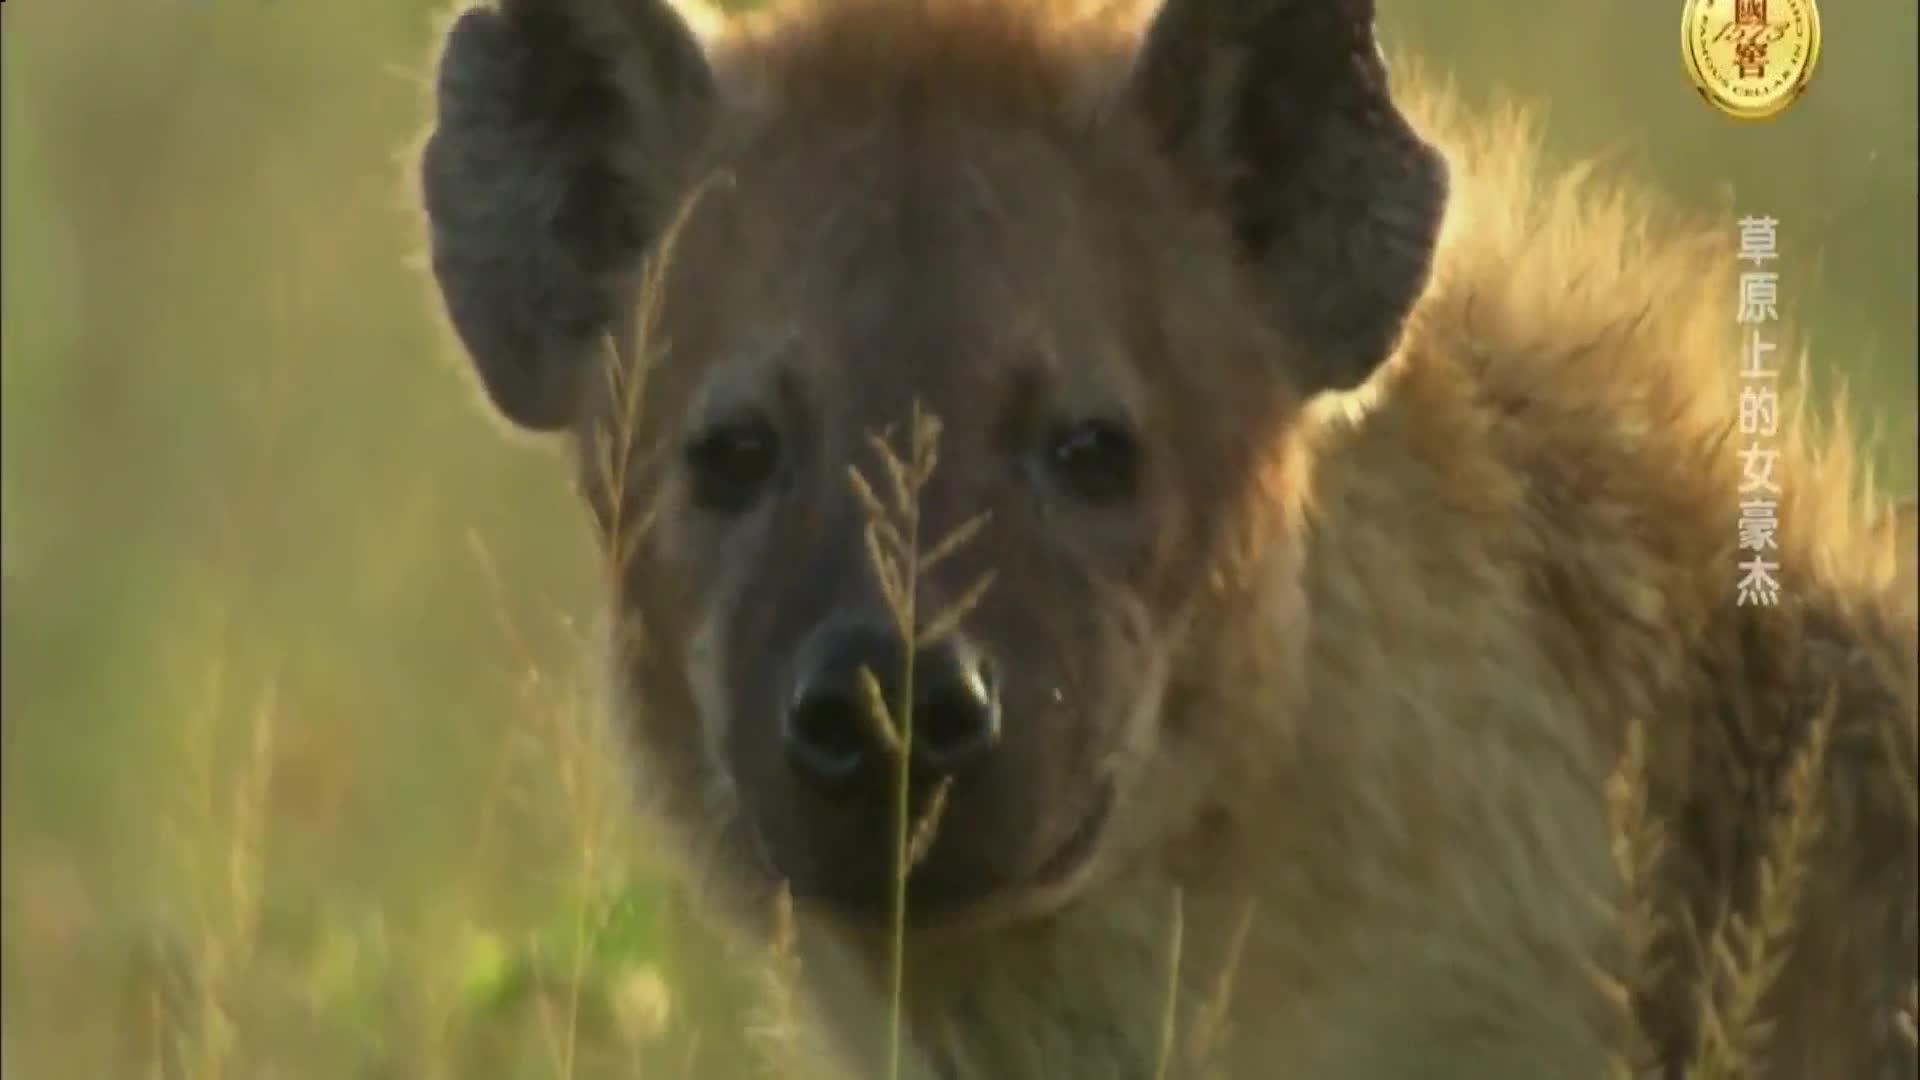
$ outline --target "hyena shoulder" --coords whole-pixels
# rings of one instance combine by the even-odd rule
[[[1374,889],[1453,908],[1459,945],[1485,957],[1527,941],[1632,978],[1635,964],[1664,974],[1640,980],[1639,1016],[1658,1053],[1683,1057],[1699,1037],[1701,986],[1718,977],[1680,928],[1761,917],[1758,889],[1797,797],[1816,814],[1782,972],[1759,1008],[1776,1024],[1770,1075],[1865,1074],[1908,1051],[1893,1023],[1916,948],[1914,508],[1889,509],[1872,494],[1855,433],[1841,417],[1816,417],[1797,395],[1806,378],[1785,302],[1780,323],[1740,324],[1736,222],[1691,223],[1594,170],[1546,171],[1523,117],[1474,121],[1402,80],[1402,98],[1423,134],[1445,150],[1454,187],[1433,276],[1397,358],[1360,394],[1323,403],[1306,515],[1315,536],[1306,605],[1313,628],[1307,725],[1344,713],[1361,734],[1288,733],[1340,767],[1323,772],[1378,806],[1360,833],[1303,829],[1287,859],[1379,861],[1385,837],[1407,836],[1482,872],[1478,880],[1433,875],[1421,860],[1375,866]],[[1623,894],[1610,847],[1622,828],[1604,798],[1632,733],[1644,737],[1644,820],[1659,828],[1664,854],[1637,898]],[[1485,1000],[1456,980],[1463,1014],[1527,999],[1567,1004],[1539,1030],[1586,1025],[1597,1042],[1625,1037],[1561,964],[1519,962]],[[1584,894],[1654,909],[1669,930],[1633,959],[1613,923],[1551,916]],[[1773,602],[1742,603],[1740,564],[1759,554],[1775,565]],[[1775,345],[1764,378],[1742,373],[1753,331]],[[1770,547],[1743,547],[1742,516],[1771,515]],[[1783,252],[1797,242],[1791,221],[1777,224]]]

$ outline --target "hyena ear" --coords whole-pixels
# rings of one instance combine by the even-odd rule
[[[421,193],[428,227],[431,265],[449,318],[493,403],[511,422],[549,432],[572,422],[585,373],[632,296],[642,257],[678,193],[677,168],[714,95],[705,55],[679,15],[662,0],[500,0],[461,12],[444,38],[438,62],[435,117],[420,160]]]
[[[1280,324],[1303,346],[1302,391],[1358,386],[1394,348],[1409,310],[1424,288],[1448,193],[1444,159],[1415,133],[1390,98],[1386,69],[1373,34],[1373,0],[1164,0],[1146,35],[1127,89],[1178,169],[1226,215],[1247,260],[1265,277]]]

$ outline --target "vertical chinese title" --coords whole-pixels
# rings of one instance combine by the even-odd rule
[[[1739,219],[1739,259],[1745,265],[1740,273],[1737,320],[1742,327],[1742,378],[1738,415],[1742,443],[1739,456],[1743,467],[1740,491],[1738,604],[1772,606],[1779,601],[1778,561],[1768,555],[1777,551],[1778,504],[1781,490],[1775,474],[1780,452],[1771,444],[1778,432],[1779,399],[1776,387],[1778,370],[1769,366],[1768,358],[1777,348],[1769,329],[1778,319],[1778,272],[1769,267],[1778,258],[1777,220],[1770,216],[1747,216]]]

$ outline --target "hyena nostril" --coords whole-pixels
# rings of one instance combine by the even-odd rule
[[[915,696],[913,754],[919,765],[947,775],[977,761],[998,742],[1000,730],[1000,706],[989,668],[962,640],[953,640],[922,653],[920,665],[925,673]]]
[[[863,688],[862,671],[872,674],[889,710],[898,702],[897,682],[901,668],[901,651],[894,634],[882,624],[832,623],[818,631],[804,654],[811,658],[802,667],[799,685],[783,720],[783,738],[789,762],[804,779],[817,784],[839,787],[864,771],[870,760],[883,758],[887,749],[885,720],[869,715],[870,704]],[[876,776],[885,770],[870,770]]]
[[[872,749],[869,733],[870,723],[860,712],[864,704],[856,695],[829,690],[821,693],[807,693],[796,699],[786,718],[785,741],[789,758],[795,767],[813,781],[836,784],[844,782],[859,772]]]

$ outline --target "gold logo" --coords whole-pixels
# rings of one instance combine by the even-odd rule
[[[1794,102],[1805,90],[1815,68],[1820,46],[1820,25],[1815,0],[1685,0],[1682,19],[1682,48],[1687,71],[1702,96],[1715,108],[1736,119],[1757,120],[1773,117]]]

